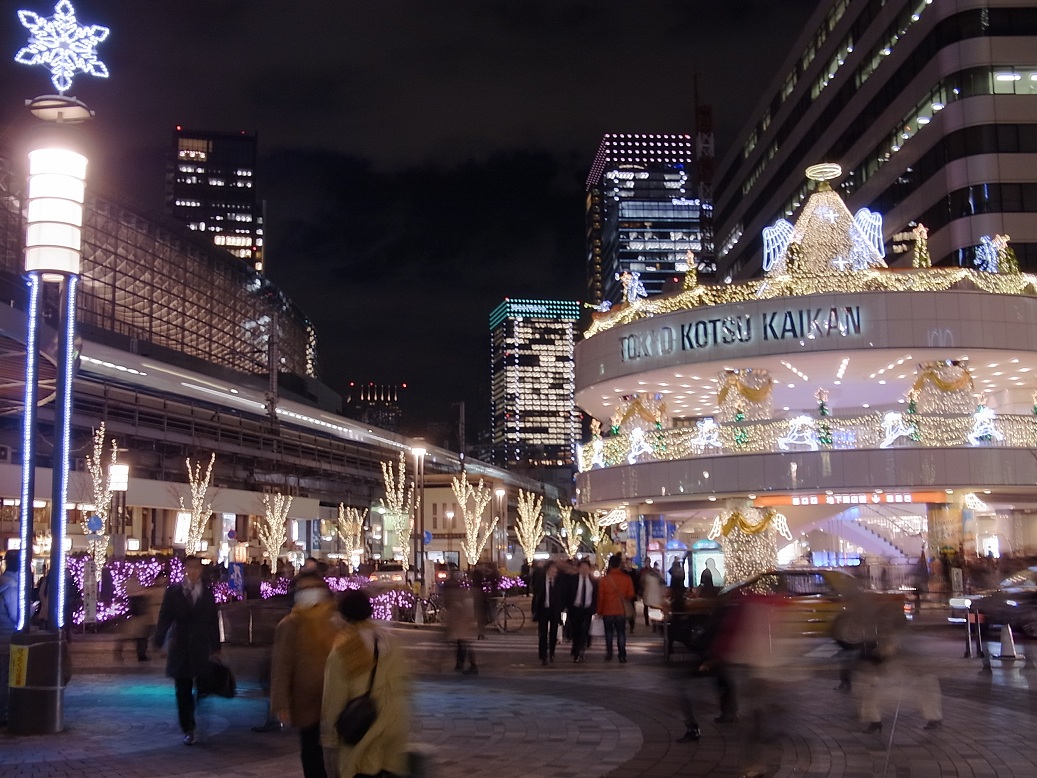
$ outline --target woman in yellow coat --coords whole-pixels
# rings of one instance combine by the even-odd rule
[[[372,611],[370,599],[363,591],[349,591],[343,597],[338,608],[346,623],[326,662],[321,722],[321,735],[328,775],[340,778],[365,778],[369,776],[402,775],[408,772],[408,750],[410,731],[410,685],[406,659],[387,628],[371,619]],[[377,709],[377,717],[369,730],[355,746],[349,746],[339,741],[335,728],[336,721],[347,702],[367,692],[375,662],[376,641],[378,656],[371,693]]]

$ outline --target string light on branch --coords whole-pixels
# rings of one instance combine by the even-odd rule
[[[515,525],[516,536],[522,549],[526,560],[532,562],[534,554],[545,536],[542,508],[543,497],[519,489],[517,501],[517,517]]]

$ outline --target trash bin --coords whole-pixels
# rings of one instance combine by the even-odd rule
[[[67,647],[62,633],[41,631],[14,633],[11,640],[11,650],[8,733],[15,735],[53,734],[63,730],[64,689],[70,668]]]

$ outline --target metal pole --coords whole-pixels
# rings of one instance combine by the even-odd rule
[[[425,487],[424,464],[424,454],[422,454],[419,459],[420,495],[419,518],[419,559],[418,563],[419,575],[423,593],[425,582],[425,542],[424,538],[425,528]]]
[[[19,599],[20,605],[17,622],[17,630],[27,632],[31,625],[29,616],[32,605],[32,561],[34,532],[35,452],[39,356],[40,301],[42,284],[39,274],[34,271],[28,273],[29,301],[27,313],[26,368],[22,433],[22,478],[19,511],[20,526],[21,568],[19,575]]]
[[[61,300],[59,308],[59,332],[56,399],[55,403],[54,450],[52,464],[53,475],[51,517],[51,553],[50,557],[51,591],[52,595],[49,599],[48,622],[52,629],[61,630],[65,625],[65,603],[67,595],[65,588],[65,553],[64,544],[67,523],[65,506],[67,498],[71,444],[71,418],[76,300],[78,277],[70,274],[64,278],[61,285]]]

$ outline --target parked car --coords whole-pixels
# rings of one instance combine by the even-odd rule
[[[836,638],[842,645],[850,645],[856,642],[849,624],[848,609],[853,605],[863,603],[870,607],[870,618],[881,618],[889,625],[895,626],[904,623],[910,606],[905,592],[884,593],[863,589],[855,577],[841,570],[822,568],[791,568],[771,570],[725,588],[715,597],[687,599],[684,612],[672,614],[659,613],[657,621],[666,623],[667,642],[666,651],[669,655],[676,640],[695,650],[703,649],[722,609],[748,593],[775,595],[786,600],[784,613],[790,636]]]
[[[378,591],[393,588],[403,589],[408,587],[406,572],[402,564],[398,562],[385,561],[376,563],[374,570],[369,574],[370,588]]]
[[[962,621],[970,609],[981,615],[985,627],[1009,624],[1014,632],[1018,632],[1031,638],[1037,638],[1037,565],[1016,572],[1001,581],[997,588],[969,595],[960,595],[950,599],[951,621]]]

